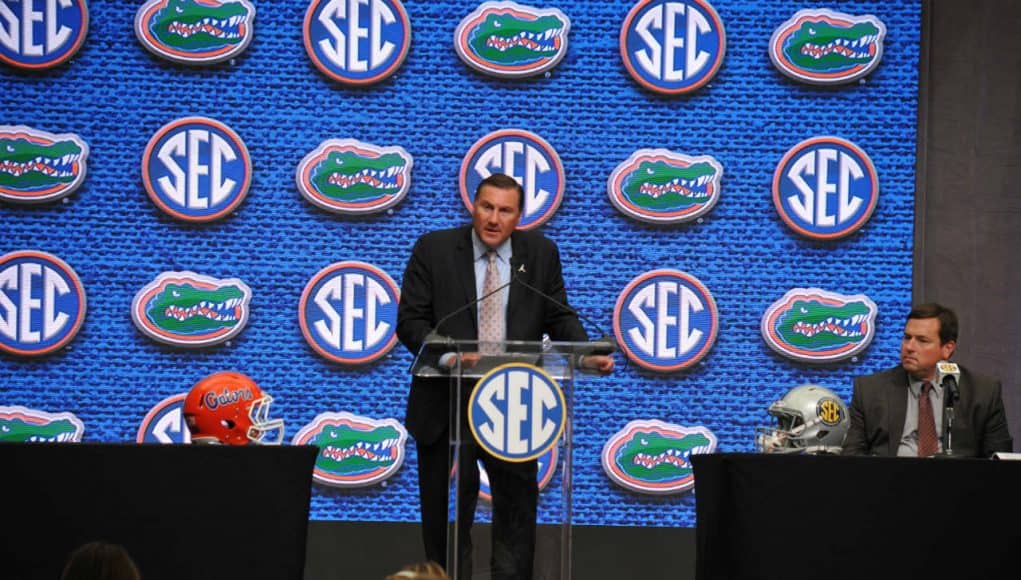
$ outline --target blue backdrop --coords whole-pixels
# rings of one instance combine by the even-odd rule
[[[65,350],[33,360],[0,355],[0,405],[18,405],[50,412],[71,411],[85,423],[85,442],[131,442],[144,414],[163,397],[187,391],[198,379],[218,370],[238,369],[252,377],[276,399],[272,414],[286,419],[288,440],[320,412],[349,412],[373,418],[403,418],[410,356],[400,345],[371,365],[350,368],[323,359],[305,343],[296,317],[303,286],[321,269],[340,260],[363,260],[387,272],[399,284],[414,239],[426,230],[462,224],[468,216],[457,189],[460,160],[477,140],[496,129],[523,128],[541,135],[558,151],[567,176],[563,204],[541,230],[560,245],[572,304],[608,330],[616,297],[635,276],[657,268],[677,269],[696,277],[712,292],[719,311],[719,335],[706,357],[687,373],[657,374],[631,364],[611,377],[586,381],[575,397],[575,524],[694,526],[694,494],[647,497],[620,488],[602,472],[599,456],[603,443],[633,419],[651,419],[712,430],[722,451],[752,451],[755,426],[769,423],[766,407],[796,383],[818,382],[849,398],[851,377],[895,364],[903,317],[910,306],[915,167],[920,2],[842,1],[836,8],[849,14],[875,14],[888,28],[882,64],[863,81],[832,89],[795,83],[772,67],[767,49],[772,31],[802,8],[826,7],[786,1],[713,0],[726,29],[728,52],[712,82],[687,96],[660,96],[636,84],[622,64],[617,38],[633,1],[562,0],[555,5],[571,19],[569,53],[549,74],[525,80],[500,80],[480,74],[460,61],[453,47],[454,28],[478,3],[434,0],[405,2],[414,37],[406,61],[393,77],[373,86],[349,89],[328,78],[312,65],[301,42],[305,1],[256,2],[255,38],[243,55],[205,69],[172,64],[142,49],[131,27],[139,2],[92,0],[89,35],[76,58],[50,71],[24,72],[0,65],[0,123],[81,135],[91,146],[87,181],[63,202],[28,207],[0,202],[0,254],[33,248],[57,255],[77,270],[88,295],[88,312],[81,331]],[[253,158],[254,178],[247,199],[225,220],[197,226],[169,218],[150,201],[141,183],[141,154],[152,135],[169,121],[194,114],[219,119],[243,137]],[[811,241],[791,231],[775,213],[770,188],[775,165],[794,144],[817,135],[836,135],[862,146],[874,161],[882,190],[874,214],[859,232],[837,241]],[[162,346],[138,332],[129,315],[133,294],[163,271],[188,270],[219,278],[240,277],[254,292],[249,326],[229,344],[196,351]],[[355,138],[380,145],[399,145],[415,157],[411,189],[401,203],[380,214],[344,218],[307,203],[295,187],[294,172],[301,159],[324,139]],[[763,342],[758,325],[765,310],[793,287],[817,287],[848,295],[866,293],[879,307],[875,340],[853,360],[822,366],[781,358]],[[616,166],[642,147],[714,156],[724,167],[720,200],[700,221],[674,226],[643,224],[619,213],[606,197],[606,179]],[[314,519],[418,521],[416,467],[413,451],[400,471],[384,484],[353,491],[316,487],[311,511]]]

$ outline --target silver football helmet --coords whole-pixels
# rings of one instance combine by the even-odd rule
[[[768,413],[778,421],[775,426],[757,428],[756,442],[758,450],[763,453],[787,453],[830,454],[840,453],[842,444],[849,427],[848,409],[842,398],[826,387],[813,384],[807,384],[792,388],[782,398],[769,406]]]

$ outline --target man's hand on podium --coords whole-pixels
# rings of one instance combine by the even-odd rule
[[[580,362],[580,366],[583,370],[592,371],[602,375],[608,375],[614,370],[614,361],[611,355],[593,355],[583,356]]]

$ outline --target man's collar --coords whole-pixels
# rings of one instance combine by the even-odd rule
[[[478,260],[486,254],[489,249],[479,238],[476,231],[472,227],[471,232],[471,239],[473,247],[473,256],[474,260]],[[509,263],[512,253],[511,236],[495,249],[500,258]]]

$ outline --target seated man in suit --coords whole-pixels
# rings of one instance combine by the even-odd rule
[[[947,395],[947,383],[937,384],[937,363],[948,360],[955,353],[958,330],[957,316],[952,310],[936,303],[918,305],[908,315],[901,345],[899,366],[879,373],[855,378],[850,409],[850,426],[843,445],[842,455],[930,456],[942,451],[943,408]],[[995,452],[1012,451],[1012,440],[1008,429],[999,380],[983,376],[961,368],[958,386],[959,398],[954,405],[954,421],[950,432],[953,456],[988,458]]]

